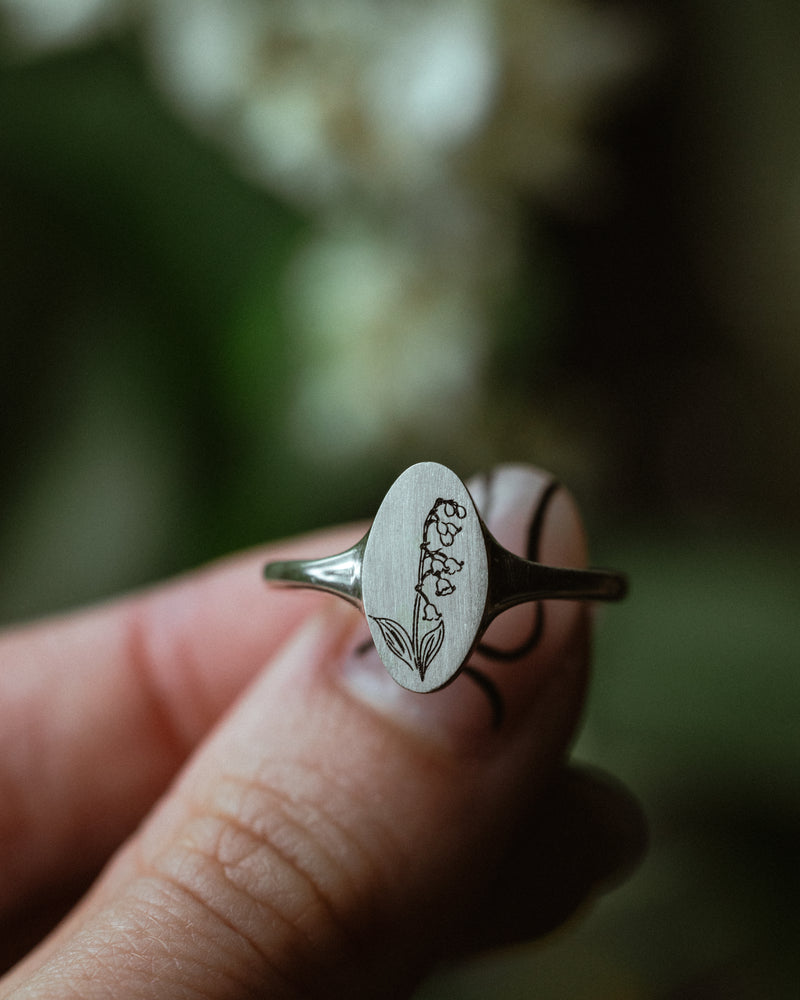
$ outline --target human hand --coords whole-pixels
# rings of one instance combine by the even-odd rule
[[[477,654],[473,663],[499,693],[506,711],[499,727],[484,686],[466,673],[441,692],[414,695],[392,682],[373,651],[363,651],[367,625],[353,608],[322,593],[265,590],[259,573],[266,558],[309,557],[345,549],[364,533],[357,525],[235,558],[157,589],[82,613],[12,630],[0,639],[0,849],[0,937],[7,942],[7,964],[106,866],[59,926],[0,982],[0,997],[79,998],[402,997],[443,957],[543,933],[565,919],[586,897],[630,866],[644,847],[643,820],[628,795],[604,778],[565,768],[564,758],[584,697],[589,655],[589,609],[577,601],[518,607],[495,620],[483,643],[518,654],[505,659]],[[488,527],[505,547],[553,565],[584,565],[583,528],[565,491],[547,492],[548,479],[533,470],[507,466],[471,488]]]

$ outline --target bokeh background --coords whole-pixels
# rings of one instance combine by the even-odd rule
[[[422,998],[777,998],[797,996],[800,876],[800,631],[798,624],[800,353],[800,7],[792,0],[595,0],[0,0],[0,621],[11,622],[109,596],[245,546],[345,518],[369,516],[394,476],[416,459],[443,460],[465,476],[500,460],[533,461],[553,469],[579,496],[594,538],[594,560],[629,570],[633,596],[601,616],[593,690],[576,756],[617,773],[643,802],[653,828],[650,855],[633,879],[553,938],[443,970],[419,991]]]

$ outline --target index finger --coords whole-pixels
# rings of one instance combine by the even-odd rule
[[[361,527],[335,529],[229,559],[159,587],[83,612],[13,629],[0,636],[0,854],[7,861],[0,868],[0,916],[62,881],[75,884],[92,875],[144,815],[194,747],[291,632],[326,599],[323,594],[274,592],[267,601],[260,569],[266,559],[330,554],[348,547],[364,532]]]

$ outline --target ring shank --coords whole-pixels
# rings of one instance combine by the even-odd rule
[[[489,557],[487,602],[484,617],[484,627],[500,613],[522,603],[546,599],[618,601],[627,594],[627,578],[621,573],[597,569],[579,569],[552,567],[526,560],[508,551],[491,537],[487,539]],[[264,577],[270,582],[292,587],[316,589],[337,595],[362,609],[362,565],[367,536],[347,551],[318,559],[269,562],[264,569]]]
[[[489,539],[489,587],[486,616],[487,623],[502,612],[522,603],[546,599],[587,600],[618,601],[625,597],[628,588],[627,579],[624,574],[600,569],[580,569],[552,567],[523,559],[508,551],[493,539]]]
[[[264,568],[264,578],[271,582],[291,587],[316,589],[337,595],[358,607],[362,607],[361,573],[366,536],[348,551],[317,559],[277,561],[268,563]]]

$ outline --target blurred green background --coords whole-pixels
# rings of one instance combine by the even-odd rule
[[[343,127],[306,176],[300,158],[278,170],[273,152],[309,112],[291,89],[304,65],[295,55],[288,78],[273,75],[285,52],[266,29],[261,68],[224,108],[195,114],[164,78],[171,56],[149,4],[79,3],[65,28],[63,3],[2,1],[0,88],[0,620],[10,622],[106,597],[248,545],[347,518],[370,516],[392,478],[415,459],[445,460],[464,476],[499,460],[533,461],[553,469],[578,494],[592,533],[595,560],[629,570],[633,596],[600,616],[594,686],[576,756],[618,773],[643,802],[653,828],[650,855],[633,879],[553,939],[443,971],[420,991],[420,998],[777,998],[797,996],[800,799],[800,631],[798,624],[800,353],[800,9],[793,0],[609,3],[473,3],[493,25],[496,109],[449,146],[432,141],[381,187],[398,162],[392,134],[367,147],[360,131]],[[342,0],[333,57],[308,24],[292,23],[291,45],[344,62],[358,3]],[[242,156],[235,129],[265,121],[288,92],[278,131],[268,132],[260,158]],[[460,192],[441,223],[427,210],[444,188]],[[524,6],[528,48],[509,44]],[[454,222],[491,237],[486,245],[461,237]],[[409,26],[385,16],[387,43]],[[189,7],[170,0],[171,31]],[[310,91],[325,105],[325,72]],[[258,78],[258,103],[241,96]],[[331,162],[345,177],[326,187]],[[352,31],[355,57],[364,32]]]

